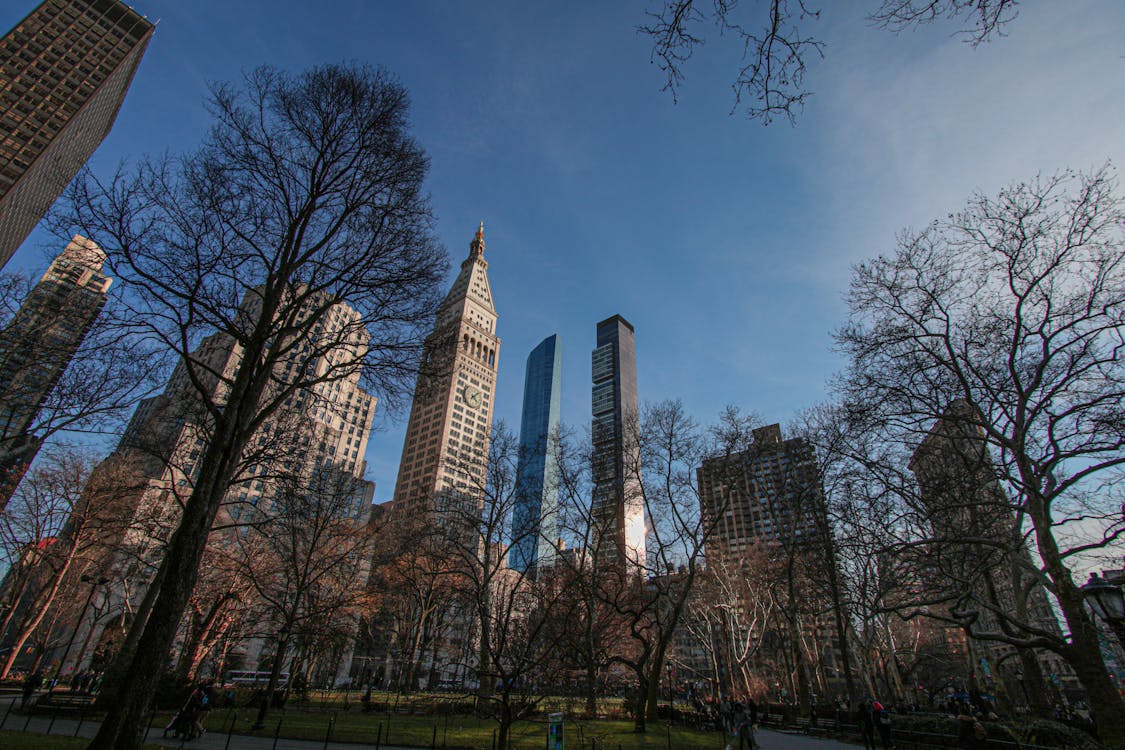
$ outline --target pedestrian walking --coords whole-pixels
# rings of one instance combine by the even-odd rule
[[[956,718],[959,726],[958,731],[958,746],[964,750],[977,750],[987,746],[987,732],[983,724],[971,713],[971,709],[967,706],[963,706]]]
[[[43,675],[41,670],[36,670],[28,675],[23,684],[22,691],[22,696],[21,707],[26,707],[31,698],[35,692],[43,683]]]
[[[213,679],[202,683],[193,689],[186,702],[164,728],[164,737],[168,738],[170,734],[177,738],[190,741],[204,734],[206,730],[203,726],[202,721],[207,712],[211,710],[214,698]]]
[[[885,750],[891,750],[894,746],[891,737],[891,718],[889,710],[879,702],[875,701],[872,705],[876,731],[878,731],[882,745]]]
[[[202,723],[204,716],[212,710],[214,701],[214,680],[207,680],[199,686],[189,699],[189,703],[193,707],[191,716],[193,737],[199,737],[206,733]]]
[[[874,735],[874,711],[872,699],[869,697],[860,704],[857,718],[865,750],[876,750]]]

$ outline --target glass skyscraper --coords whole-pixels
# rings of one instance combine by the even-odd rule
[[[534,348],[527,359],[520,437],[520,450],[517,473],[517,499],[513,514],[512,544],[509,556],[509,566],[522,572],[550,565],[558,530],[557,438],[560,421],[561,363],[561,346],[557,335],[551,335]]]
[[[645,546],[644,502],[641,495],[637,376],[634,327],[620,315],[615,315],[597,324],[597,346],[592,353],[592,391],[593,495],[591,509],[595,554],[609,566],[622,566],[631,573],[643,570],[646,561]]]

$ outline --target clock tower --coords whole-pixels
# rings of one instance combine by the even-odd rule
[[[395,512],[418,520],[447,503],[480,505],[486,474],[500,341],[495,332],[497,318],[487,273],[482,223],[470,245],[469,256],[461,263],[460,271],[437,314],[434,330],[425,342],[422,370],[417,381],[393,497]]]

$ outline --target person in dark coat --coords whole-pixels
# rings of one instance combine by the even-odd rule
[[[956,718],[958,723],[958,746],[964,750],[978,750],[987,746],[987,732],[983,724],[973,715],[969,706],[964,705]]]
[[[22,696],[21,707],[26,706],[35,692],[40,688],[43,682],[43,675],[41,670],[37,670],[28,675],[23,684],[22,689]]]
[[[739,750],[755,750],[758,746],[756,741],[753,721],[751,717],[751,711],[748,709],[742,711],[738,716],[738,721],[737,732],[739,740]]]
[[[875,730],[874,725],[874,711],[872,699],[867,698],[860,704],[857,718],[864,745],[865,750],[876,750],[874,735]]]
[[[199,685],[189,698],[188,705],[190,710],[191,728],[191,738],[202,736],[206,731],[202,724],[204,716],[212,710],[214,701],[214,680],[208,680]]]
[[[891,737],[891,719],[889,710],[876,700],[873,704],[873,715],[875,723],[884,750],[890,750],[894,747]]]

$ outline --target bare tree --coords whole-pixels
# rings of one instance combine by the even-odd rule
[[[982,570],[992,564],[983,555],[1010,567],[1013,588],[1045,586],[1064,618],[1069,635],[1052,634],[1021,612],[992,607],[995,625],[975,634],[1017,646],[1052,650],[1074,667],[1111,747],[1125,747],[1125,734],[1113,718],[1125,710],[1109,679],[1074,568],[1083,557],[1119,546],[1125,527],[1121,514],[1120,473],[1125,459],[1125,271],[1125,208],[1108,167],[1089,174],[1062,173],[1011,186],[994,199],[976,195],[963,212],[901,237],[895,253],[856,267],[850,292],[851,320],[836,336],[851,364],[837,386],[852,415],[889,460],[880,464],[899,470],[913,456],[921,508],[953,503],[954,525],[936,526],[932,517],[914,523],[929,538],[961,535],[958,563]],[[935,477],[962,474],[973,487],[943,491]],[[986,624],[973,609],[961,610],[966,627]],[[908,480],[887,481],[892,491],[911,492]],[[1033,544],[1037,560],[1017,550],[1026,541]],[[978,605],[992,597],[976,596]]]
[[[610,656],[610,662],[626,668],[635,686],[631,705],[636,732],[644,733],[648,721],[656,719],[659,688],[675,635],[682,622],[695,581],[703,570],[704,548],[723,509],[708,517],[701,512],[700,495],[696,470],[706,457],[728,456],[750,444],[750,420],[729,409],[717,425],[707,431],[686,414],[678,400],[648,406],[639,420],[623,420],[634,425],[624,442],[638,446],[638,451],[625,451],[624,468],[625,482],[639,493],[647,523],[646,557],[637,568],[603,552],[598,545],[612,543],[612,535],[598,532],[599,521],[588,498],[572,498],[575,505],[567,510],[571,525],[590,530],[584,537],[592,548],[570,560],[590,592],[613,616],[595,619],[623,631]]]
[[[412,691],[419,687],[423,658],[428,648],[445,635],[452,613],[462,599],[460,568],[445,545],[442,534],[420,519],[413,519],[393,514],[381,532],[371,575],[372,611],[368,613],[368,627],[383,631],[378,655],[382,658],[386,684],[399,690]]]
[[[596,715],[598,698],[605,689],[613,663],[612,655],[623,650],[623,640],[626,629],[616,610],[597,593],[604,556],[597,554],[596,524],[590,523],[590,499],[593,495],[592,447],[569,432],[561,431],[554,439],[557,451],[556,478],[559,494],[559,528],[565,537],[551,541],[557,546],[553,553],[558,567],[551,573],[568,594],[571,626],[565,635],[564,665],[578,674],[585,702],[585,713],[591,717]]]
[[[214,124],[201,149],[187,156],[145,161],[103,183],[88,174],[67,193],[73,223],[107,252],[113,273],[129,285],[128,310],[148,334],[182,359],[186,384],[206,407],[205,440],[190,493],[157,575],[158,585],[148,615],[135,626],[144,630],[122,653],[120,683],[108,686],[110,712],[91,748],[140,748],[147,706],[187,602],[210,528],[243,454],[259,427],[294,394],[316,394],[318,386],[361,372],[386,406],[405,393],[415,374],[424,334],[436,307],[436,286],[445,271],[445,256],[433,240],[431,211],[422,187],[429,161],[408,133],[408,93],[384,71],[355,65],[319,67],[295,76],[264,67],[247,75],[244,89],[215,85],[210,101]],[[241,355],[235,368],[216,370],[205,357],[192,357],[201,336],[214,333],[232,339]],[[331,320],[342,302],[358,313],[349,321]]]
[[[524,523],[514,523],[517,506],[525,505],[524,484],[517,480],[520,451],[518,438],[500,421],[492,429],[485,473],[480,472],[480,454],[471,445],[454,451],[445,459],[458,488],[438,501],[436,523],[443,533],[445,546],[461,581],[460,586],[466,611],[460,614],[472,618],[477,635],[476,669],[478,680],[478,703],[498,722],[497,747],[507,747],[513,722],[529,715],[548,693],[542,688],[552,675],[564,629],[556,626],[565,616],[567,599],[560,579],[542,566],[509,566],[509,548],[530,538],[538,542],[540,524],[524,516]],[[549,514],[554,509],[542,507],[539,514]]]
[[[56,449],[28,475],[14,496],[12,507],[3,517],[2,529],[6,547],[18,552],[10,581],[11,590],[3,616],[3,630],[10,630],[10,649],[0,668],[0,677],[7,676],[24,646],[39,631],[48,635],[55,620],[65,611],[64,623],[73,633],[82,623],[76,622],[84,613],[76,610],[63,592],[76,593],[81,574],[95,565],[103,537],[116,535],[121,520],[120,501],[128,489],[127,476],[104,472],[92,476],[93,464],[89,456],[78,451]]]
[[[122,415],[153,388],[162,363],[161,352],[134,338],[114,313],[112,298],[105,310],[106,291],[84,288],[67,275],[75,272],[65,264],[52,270],[34,287],[25,276],[6,274],[0,277],[0,477],[0,513],[42,445],[62,433],[110,434],[120,427]]]
[[[230,544],[226,536],[213,534],[201,563],[199,576],[188,603],[188,614],[183,623],[183,643],[173,672],[181,683],[189,683],[198,680],[203,663],[248,610],[252,602],[253,582],[243,572],[247,565],[238,545]]]
[[[650,20],[637,30],[653,40],[651,57],[665,76],[664,89],[676,98],[685,76],[685,67],[697,48],[705,43],[709,29],[741,46],[742,59],[731,86],[734,98],[731,113],[742,109],[750,119],[759,119],[767,125],[780,115],[794,123],[810,94],[803,83],[810,61],[824,57],[824,43],[802,30],[820,17],[820,11],[808,0],[766,0],[760,3],[736,0],[665,0],[657,11],[648,13]],[[955,19],[970,17],[961,34],[974,46],[1002,33],[1006,24],[1014,18],[1018,0],[883,0],[868,18],[876,25],[896,32],[944,17]],[[742,16],[759,13],[764,4],[764,23],[744,20]],[[740,13],[750,4],[752,11]]]
[[[737,561],[709,557],[706,570],[698,582],[688,603],[685,625],[695,641],[707,652],[716,685],[724,695],[764,695],[772,683],[771,676],[762,670],[758,658],[766,642],[765,635],[775,618],[775,601],[769,589],[777,568],[769,560],[768,551],[762,546],[755,545],[744,552]]]
[[[365,596],[372,549],[361,482],[343,471],[326,467],[314,470],[310,476],[292,476],[264,517],[245,534],[235,532],[227,542],[238,548],[235,554],[239,564],[236,574],[248,582],[265,626],[258,634],[274,641],[270,676],[254,726],[262,727],[292,642],[311,643],[322,637],[332,624],[347,626],[355,622],[355,615]]]

